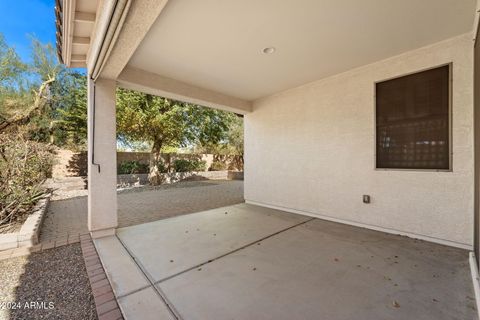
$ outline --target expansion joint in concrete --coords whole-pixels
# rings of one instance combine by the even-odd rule
[[[224,254],[208,260],[208,261],[201,263],[172,275],[159,280],[154,283],[159,284],[163,282],[171,279],[185,273],[198,268],[202,266],[232,254],[251,246],[257,243],[280,234],[284,232],[302,225],[308,223],[316,218],[311,218],[307,220],[286,228],[256,240],[234,250],[232,250]]]
[[[172,316],[179,320],[183,320],[171,302],[167,298],[165,294],[156,286],[154,280],[146,270],[144,266],[138,261],[129,249],[117,235],[115,235],[121,244],[144,275],[147,280],[150,284],[150,285],[138,289],[122,296],[123,297],[127,296],[145,289],[149,287],[152,287],[160,298],[164,303],[168,309]],[[118,300],[121,297],[117,297]]]
[[[177,319],[182,320],[182,319],[175,307],[168,299],[163,291],[157,285],[168,280],[212,262],[237,252],[247,248],[267,239],[274,237],[282,233],[305,224],[315,219],[316,218],[311,218],[283,229],[256,240],[234,250],[233,250],[187,269],[181,271],[177,273],[159,280],[155,281],[142,264],[133,254],[117,234],[115,235],[121,244],[144,275],[150,284],[150,285],[140,288],[116,298],[122,298],[143,290],[151,286],[168,308],[170,313]]]

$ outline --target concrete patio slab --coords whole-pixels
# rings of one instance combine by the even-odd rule
[[[152,287],[147,288],[122,298],[118,299],[119,304],[125,319],[159,320],[173,320],[175,318],[166,306],[162,299]]]
[[[150,285],[144,274],[130,256],[116,236],[110,236],[93,240],[96,248],[114,292],[117,297],[120,297]]]
[[[169,318],[173,315],[180,319],[332,319],[336,320],[359,319],[418,319],[423,320],[476,319],[476,309],[468,262],[468,251],[413,239],[302,216],[246,204],[242,204],[120,229],[116,237],[96,240],[95,244],[109,275],[117,287],[116,296],[126,319]]]
[[[320,220],[314,220],[276,235],[263,241],[258,245],[253,245],[205,265],[201,268],[184,273],[157,285],[163,290],[183,319],[399,319],[474,319],[476,315],[474,297],[468,266],[468,256],[467,251]]]
[[[266,237],[311,219],[304,216],[291,214],[277,210],[244,204],[215,209],[199,213],[181,216],[136,226],[118,229],[116,234],[154,282],[160,281],[201,264],[216,258]]]

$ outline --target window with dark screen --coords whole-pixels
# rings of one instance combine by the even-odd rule
[[[429,169],[446,170],[450,169],[450,139],[449,112],[450,90],[449,81],[450,65],[444,66],[389,80],[376,83],[376,168],[406,169]]]

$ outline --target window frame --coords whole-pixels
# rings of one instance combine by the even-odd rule
[[[373,167],[375,171],[402,171],[425,172],[453,172],[453,150],[452,146],[453,138],[453,128],[452,124],[453,116],[452,110],[453,92],[453,62],[440,64],[406,73],[401,74],[379,80],[373,81],[373,132],[374,140]],[[437,169],[415,168],[381,168],[377,167],[377,95],[376,91],[378,83],[396,79],[422,72],[446,66],[448,66],[448,82],[449,86],[448,101],[448,129],[449,149],[448,153],[449,157],[449,164],[448,169]]]

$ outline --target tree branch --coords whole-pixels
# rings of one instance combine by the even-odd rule
[[[9,127],[15,124],[24,123],[29,120],[33,113],[43,107],[45,103],[44,97],[44,93],[47,89],[50,84],[55,81],[55,77],[52,77],[41,84],[39,88],[38,92],[35,92],[36,96],[33,104],[25,113],[16,115],[9,119],[3,120],[0,124],[0,133],[5,131]]]

